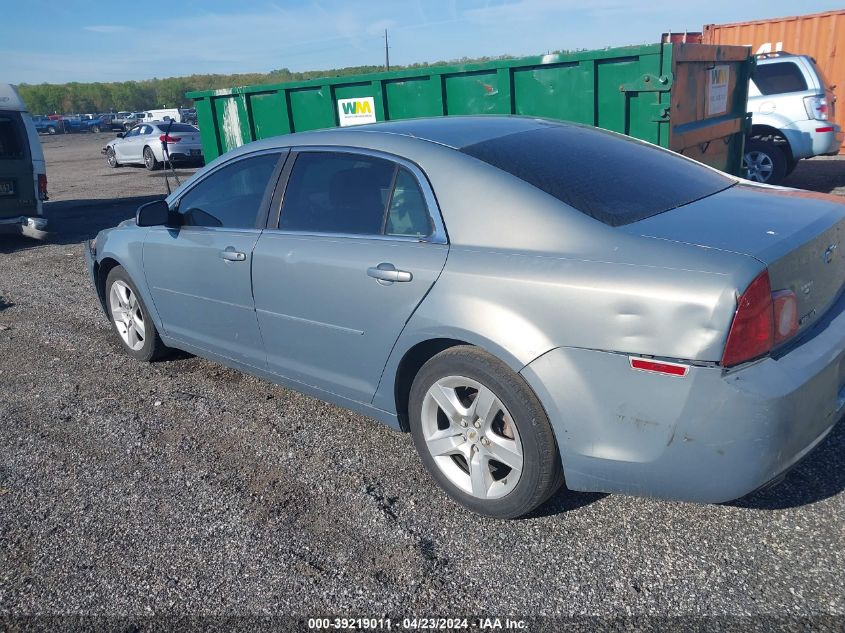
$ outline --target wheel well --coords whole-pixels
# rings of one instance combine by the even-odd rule
[[[753,125],[750,133],[748,137],[750,139],[758,140],[766,142],[770,142],[778,147],[785,152],[787,159],[793,161],[793,155],[788,141],[781,131],[773,127],[765,125]]]
[[[98,297],[104,310],[106,310],[105,285],[108,275],[113,268],[120,265],[119,262],[112,258],[107,257],[100,262],[94,264],[94,277],[96,281],[96,288]]]
[[[419,343],[408,350],[400,362],[397,371],[395,385],[395,393],[396,409],[401,429],[406,432],[410,430],[408,417],[409,395],[415,377],[424,364],[437,354],[449,348],[461,345],[468,345],[464,341],[453,339],[440,338],[429,340]]]

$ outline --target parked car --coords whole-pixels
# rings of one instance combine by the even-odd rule
[[[15,233],[38,239],[46,238],[47,221],[43,213],[43,203],[47,198],[47,185],[46,168],[42,149],[35,126],[15,87],[9,84],[0,84],[0,233]]]
[[[127,164],[143,164],[149,170],[156,170],[168,159],[173,163],[199,163],[203,161],[202,147],[198,128],[187,124],[158,121],[140,123],[129,130],[130,131],[109,142],[102,150],[110,166],[115,167]],[[168,148],[166,157],[163,145]]]
[[[78,132],[87,132],[98,133],[107,127],[98,116],[90,114],[83,114],[81,115],[67,116],[62,119],[64,127],[64,131],[69,133]]]
[[[113,127],[117,129],[122,129],[127,132],[134,126],[144,118],[144,112],[120,112],[116,118],[112,123]]]
[[[49,118],[45,116],[33,116],[32,121],[35,128],[38,133],[43,133],[53,135],[59,132],[63,131],[63,129],[60,122]]]
[[[752,113],[752,131],[746,142],[744,163],[750,180],[778,185],[795,168],[799,160],[816,156],[837,154],[843,139],[840,127],[833,121],[836,97],[833,92],[833,86],[823,75],[811,57],[779,52],[758,55],[756,67],[749,86],[748,110]]]
[[[573,124],[518,117],[442,117],[278,136],[232,150],[201,170],[166,199],[140,207],[135,220],[101,232],[85,252],[98,297],[125,352],[145,362],[178,347],[409,430],[425,467],[450,496],[474,511],[496,517],[522,516],[549,497],[565,479],[569,488],[716,503],[737,498],[779,477],[821,441],[845,410],[845,261],[840,244],[845,234],[845,201],[836,197],[742,182],[675,153],[607,131]],[[378,447],[366,447],[369,459],[377,459]]]
[[[122,129],[120,128],[115,128],[114,122],[117,117],[117,113],[102,113],[97,116],[101,119],[102,129],[107,131],[115,129]]]
[[[184,109],[182,111],[183,122],[191,124],[196,126],[198,123],[198,118],[197,113],[195,108],[190,108]]]

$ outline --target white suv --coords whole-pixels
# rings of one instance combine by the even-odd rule
[[[756,68],[749,86],[748,110],[752,115],[752,132],[746,140],[744,162],[748,179],[776,185],[793,170],[800,159],[837,153],[842,142],[842,131],[833,121],[835,98],[830,84],[809,56],[777,52],[758,55]]]

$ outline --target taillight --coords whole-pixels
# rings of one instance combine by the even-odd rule
[[[754,279],[739,299],[737,309],[731,326],[722,360],[723,366],[729,367],[762,356],[770,351],[774,343],[775,332],[773,302],[768,271],[766,270]]]
[[[733,323],[731,327],[722,360],[723,366],[730,367],[765,355],[774,347],[793,337],[799,329],[798,309],[796,295],[790,290],[771,291],[769,276],[767,270],[755,278],[739,299]]]
[[[181,137],[172,137],[168,135],[161,135],[160,137],[160,141],[166,143],[170,144],[179,142],[181,141]]]
[[[797,301],[795,293],[790,290],[783,290],[772,293],[775,331],[774,332],[774,346],[787,340],[797,333],[799,326]]]
[[[43,201],[48,200],[47,183],[47,179],[46,174],[38,174],[37,178],[38,196],[39,200]]]
[[[829,114],[827,101],[825,97],[821,96],[811,96],[804,98],[805,109],[809,118],[816,120],[828,120]]]

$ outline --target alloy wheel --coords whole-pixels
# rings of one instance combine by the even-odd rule
[[[749,180],[763,183],[768,182],[774,170],[774,163],[770,155],[764,152],[755,150],[746,153],[744,159],[744,164],[747,171],[747,176]]]
[[[109,299],[112,318],[117,330],[125,344],[134,351],[140,350],[144,345],[146,336],[145,331],[145,320],[138,298],[130,287],[123,281],[117,280],[112,284],[109,295]]]
[[[511,415],[498,397],[489,388],[470,378],[459,376],[448,376],[438,380],[428,390],[423,400],[421,416],[422,430],[426,445],[437,466],[450,482],[468,494],[481,499],[495,499],[505,496],[517,486],[523,470],[523,450],[518,430]]]

